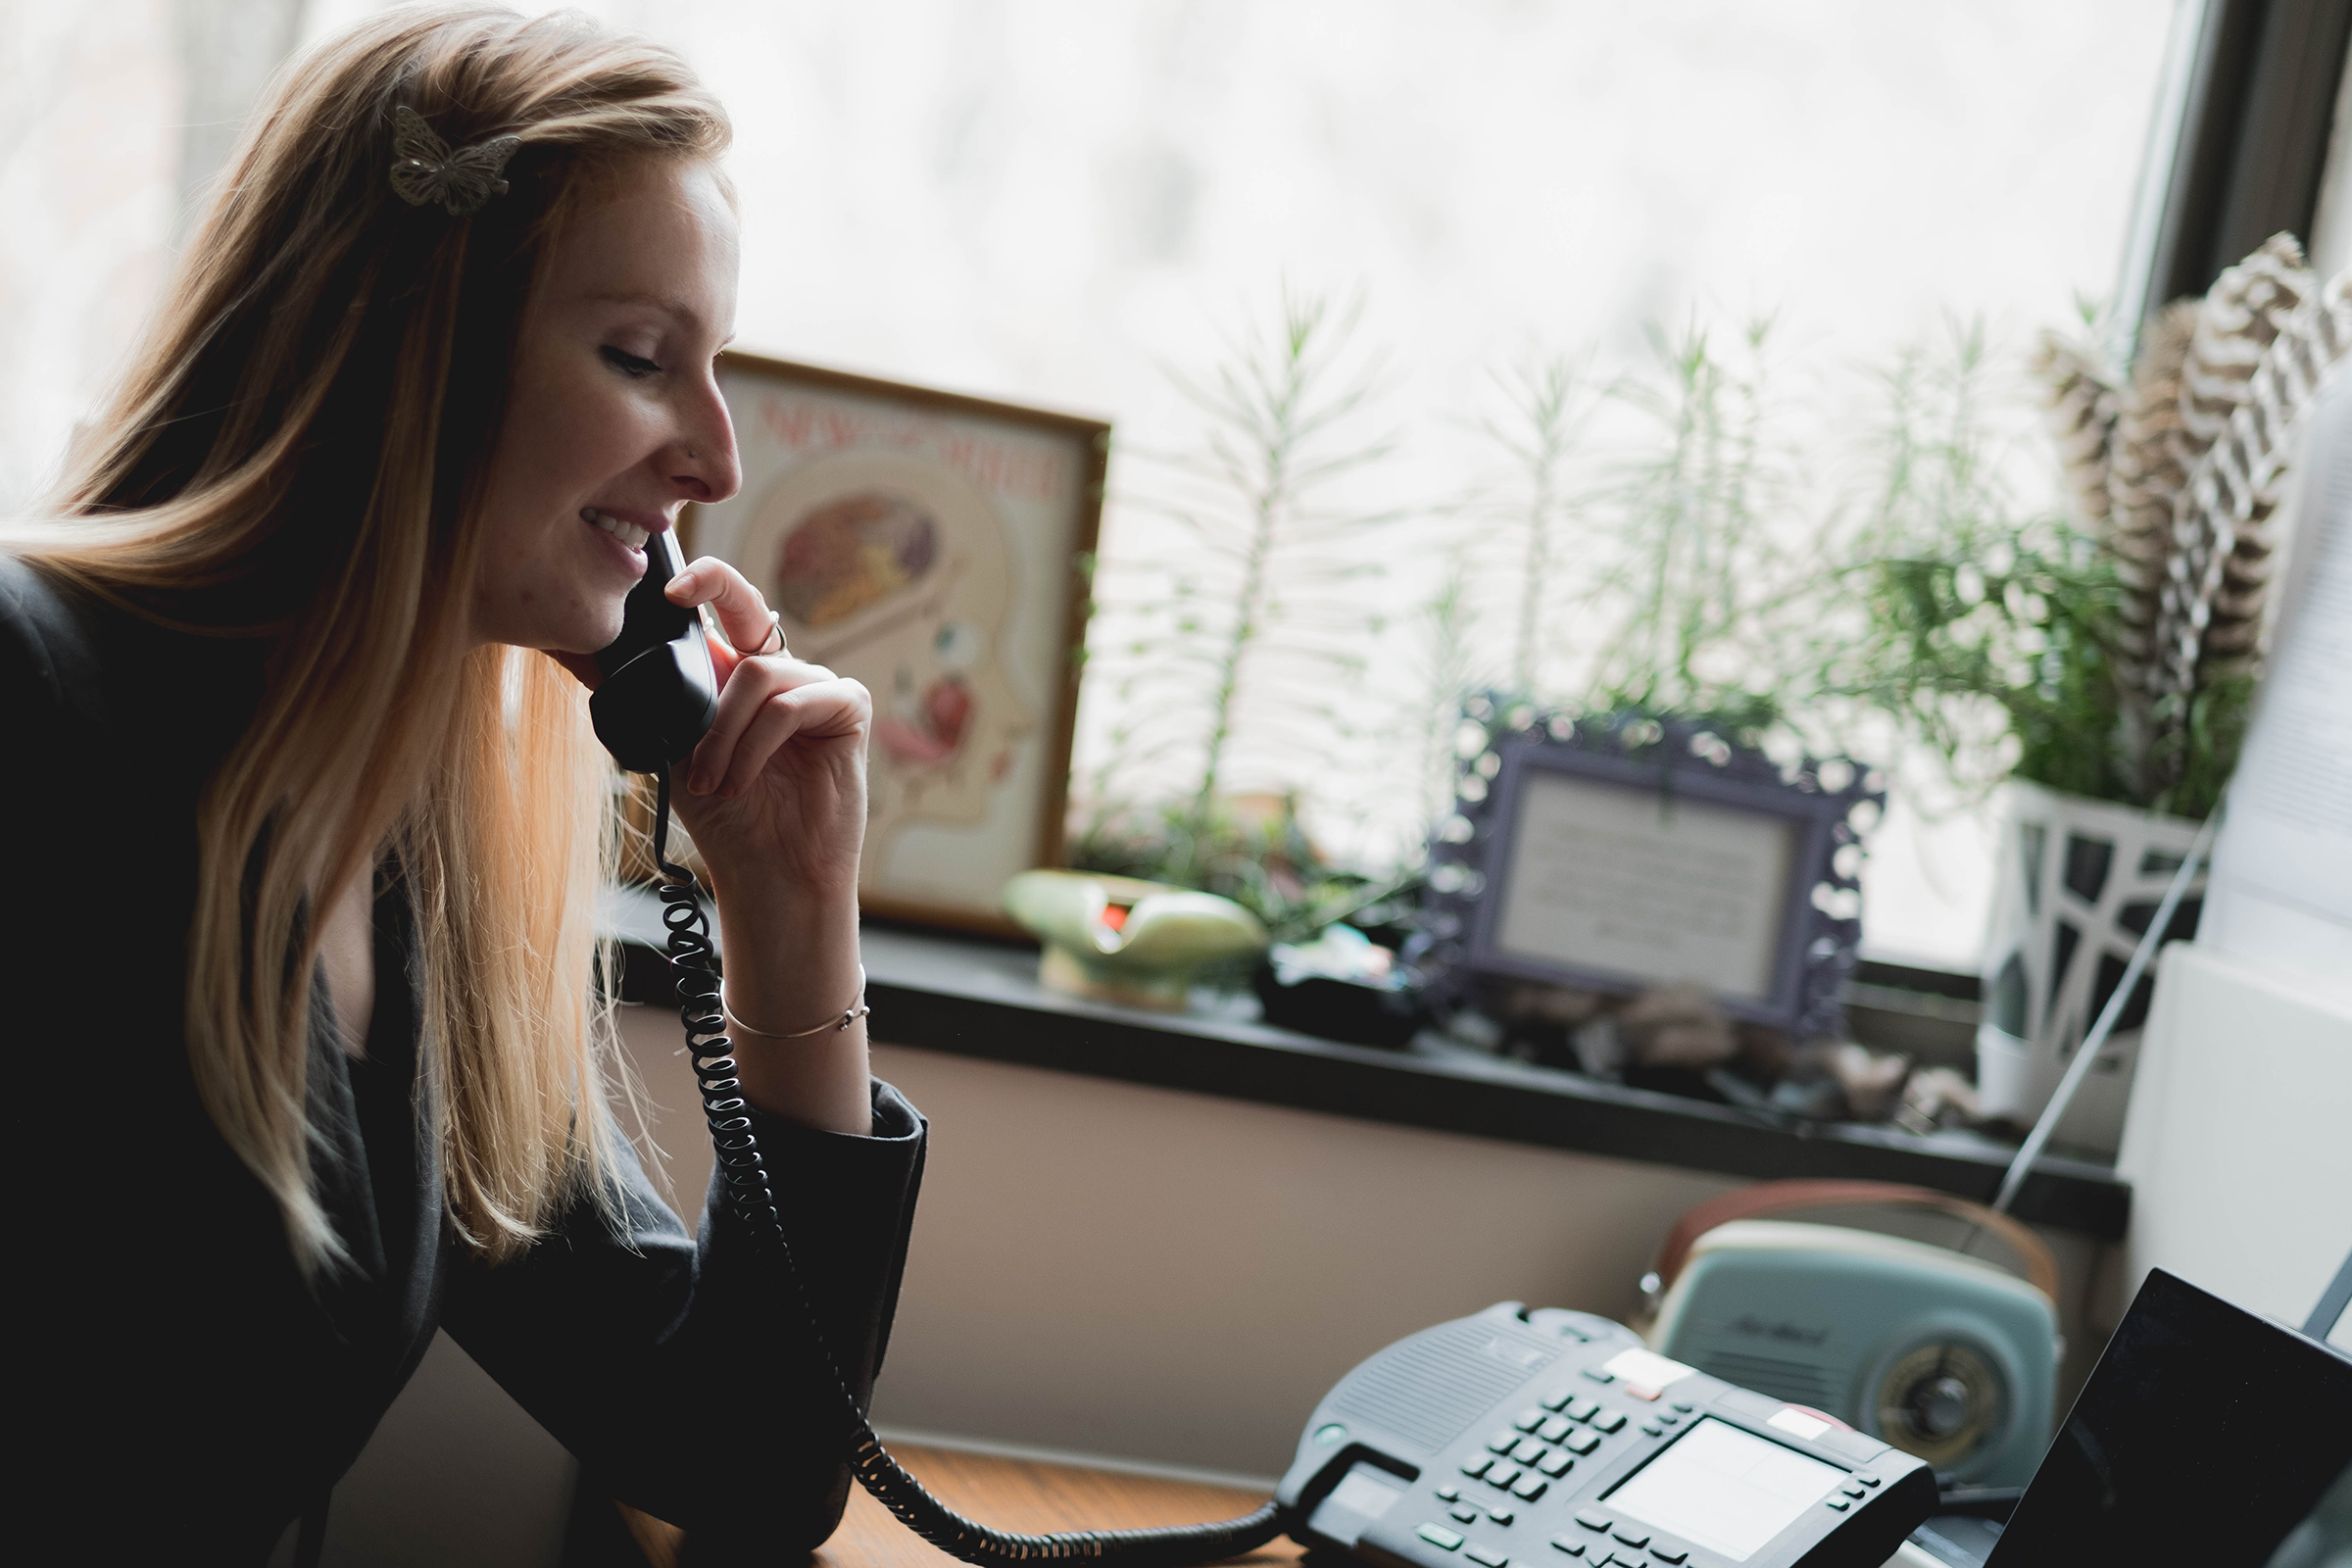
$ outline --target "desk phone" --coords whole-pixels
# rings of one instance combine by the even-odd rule
[[[1505,1303],[1408,1337],[1357,1366],[1329,1393],[1309,1422],[1276,1497],[1295,1539],[1396,1568],[1878,1568],[1934,1509],[1938,1495],[1932,1468],[1914,1456],[1801,1408],[1722,1382],[1649,1351],[1628,1328],[1589,1314]]]

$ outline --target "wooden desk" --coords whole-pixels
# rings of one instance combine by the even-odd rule
[[[928,1489],[956,1509],[993,1527],[1028,1533],[1147,1527],[1221,1520],[1247,1513],[1266,1500],[1262,1495],[1214,1486],[906,1446],[892,1450]],[[956,1561],[908,1532],[861,1488],[853,1487],[843,1525],[810,1560],[822,1568],[940,1568]],[[678,1568],[682,1531],[623,1505],[612,1504],[649,1568]],[[1296,1562],[1303,1550],[1284,1536],[1237,1562],[1263,1565]]]
[[[998,1528],[1034,1533],[1183,1524],[1238,1517],[1265,1500],[1250,1492],[1132,1475],[906,1446],[892,1450],[936,1494],[962,1513]],[[942,1568],[956,1561],[905,1529],[871,1496],[854,1485],[843,1524],[809,1561],[818,1568]],[[632,1542],[646,1568],[679,1568],[682,1531],[621,1504],[599,1503],[616,1513],[627,1537],[612,1532],[617,1546]],[[1287,1537],[1279,1537],[1236,1563],[1265,1567],[1298,1564],[1304,1550]],[[1884,1568],[1943,1568],[1939,1561],[1906,1542]],[[596,1568],[620,1561],[616,1555],[582,1556],[575,1550],[566,1561]]]

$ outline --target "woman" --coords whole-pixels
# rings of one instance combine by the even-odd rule
[[[656,532],[738,486],[737,453],[711,368],[735,307],[736,240],[721,110],[672,55],[567,19],[434,8],[376,18],[291,67],[252,128],[119,397],[78,449],[55,522],[20,527],[0,563],[0,803],[32,849],[6,953],[15,1150],[30,1246],[18,1293],[35,1311],[9,1403],[31,1453],[21,1494],[74,1557],[258,1562],[349,1465],[441,1325],[614,1493],[711,1541],[804,1549],[829,1534],[847,1494],[837,1399],[724,1216],[692,1240],[655,1195],[608,1110],[610,1033],[592,1001],[592,892],[612,858],[610,768],[587,727],[584,689]],[[674,603],[710,606],[726,637],[718,721],[682,770],[677,809],[713,873],[742,1076],[792,1238],[837,1356],[862,1396],[882,1355],[921,1159],[921,1120],[867,1071],[855,906],[869,704],[863,689],[785,655],[760,596],[729,566],[706,559],[671,584]]]

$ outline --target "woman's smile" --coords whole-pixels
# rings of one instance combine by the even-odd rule
[[[580,514],[583,520],[617,539],[632,551],[640,554],[654,532],[661,531],[660,527],[643,526],[626,518],[592,508],[582,508]]]
[[[584,506],[577,514],[593,537],[588,546],[614,564],[630,588],[641,580],[649,564],[645,547],[655,533],[667,531],[671,520],[662,513],[618,512]]]

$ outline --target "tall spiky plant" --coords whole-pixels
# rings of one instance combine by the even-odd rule
[[[1173,382],[1205,419],[1204,438],[1191,452],[1141,455],[1151,476],[1122,500],[1174,530],[1173,545],[1146,574],[1152,589],[1110,609],[1137,629],[1094,662],[1089,679],[1118,702],[1122,715],[1074,857],[1079,864],[1152,876],[1241,897],[1281,932],[1312,881],[1295,809],[1237,811],[1230,797],[1237,774],[1255,768],[1257,790],[1289,795],[1325,773],[1349,729],[1366,648],[1378,624],[1359,588],[1382,569],[1363,537],[1401,514],[1353,510],[1331,500],[1338,483],[1391,455],[1393,439],[1356,433],[1381,387],[1377,365],[1354,346],[1361,307],[1286,291],[1274,329],[1230,342],[1226,359],[1205,376],[1171,370]],[[1134,786],[1147,764],[1159,778],[1185,781],[1141,799]]]
[[[1766,449],[1767,390],[1764,369],[1769,322],[1754,322],[1727,355],[1714,335],[1694,323],[1674,338],[1652,329],[1663,384],[1634,377],[1616,393],[1652,418],[1659,438],[1650,455],[1625,470],[1607,512],[1614,521],[1613,551],[1586,605],[1605,629],[1586,703],[1594,709],[1629,708],[1721,717],[1742,730],[1757,730],[1780,714],[1787,689],[1778,639],[1789,586],[1784,553],[1769,531],[1769,514],[1780,503],[1784,477]]]
[[[1455,739],[1466,700],[1482,685],[1471,638],[1476,619],[1471,594],[1472,575],[1466,550],[1459,542],[1448,554],[1445,570],[1435,591],[1419,609],[1423,655],[1418,690],[1412,693],[1411,716],[1419,721],[1420,758],[1419,782],[1426,801],[1425,816],[1432,822],[1451,809],[1455,773]]]
[[[1509,631],[1508,683],[1512,691],[1532,698],[1543,689],[1551,619],[1561,611],[1565,534],[1578,508],[1569,466],[1593,397],[1587,375],[1565,358],[1555,357],[1497,378],[1507,409],[1481,421],[1482,433],[1509,459],[1513,469],[1512,495],[1494,509],[1508,540]]]

